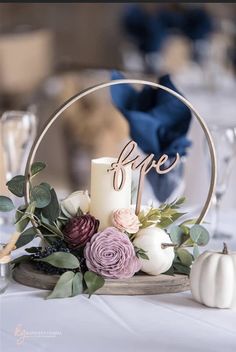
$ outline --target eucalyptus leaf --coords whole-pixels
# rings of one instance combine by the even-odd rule
[[[37,261],[41,261],[46,262],[56,267],[60,268],[71,269],[75,269],[80,267],[80,264],[78,259],[73,254],[66,252],[55,252],[46,257],[38,259],[34,259]]]
[[[31,167],[31,177],[35,176],[44,169],[45,169],[46,165],[45,163],[41,162],[34,162]]]
[[[149,260],[149,258],[147,254],[146,255],[147,251],[144,250],[135,246],[134,247],[135,251],[137,256],[145,260]]]
[[[32,247],[28,248],[25,248],[25,250],[26,252],[31,254],[36,253],[38,252],[39,248],[43,248],[41,247]]]
[[[47,297],[47,299],[72,297],[70,296],[72,296],[73,283],[73,281],[75,274],[75,273],[71,271],[67,271],[61,275],[54,288],[52,292]]]
[[[105,283],[105,282],[104,278],[98,275],[93,272],[89,271],[86,271],[84,275],[84,279],[88,290],[89,296],[90,298],[92,294],[102,287]]]
[[[53,188],[50,186],[51,185],[45,182],[41,182],[43,183],[39,184],[49,189],[50,190]]]
[[[16,227],[17,232],[23,232],[29,223],[30,219],[27,217],[22,216],[22,217],[15,225],[15,229]]]
[[[174,276],[174,271],[173,264],[167,271],[162,274],[167,275]]]
[[[14,205],[11,199],[5,196],[0,196],[0,212],[9,212],[13,210],[14,209]]]
[[[16,243],[16,247],[18,248],[23,246],[27,244],[32,241],[35,237],[36,233],[37,233],[35,228],[32,227],[27,229],[22,233],[21,234]]]
[[[173,265],[174,271],[176,274],[180,274],[189,275],[190,273],[190,267],[187,266],[180,263],[174,263]]]
[[[200,253],[199,254],[199,249],[197,245],[195,244],[194,243],[193,250],[193,255],[195,260],[199,255]]]
[[[26,205],[22,205],[18,207],[15,213],[15,224],[21,219],[25,212],[27,208]]]
[[[42,221],[41,223],[42,227],[46,228],[47,229],[53,233],[54,234],[55,234],[60,237],[63,237],[63,234],[60,229],[59,229],[55,226],[45,222],[46,221]]]
[[[42,212],[45,217],[51,222],[53,222],[59,217],[60,213],[60,207],[55,190],[53,189],[51,189],[50,192],[51,196],[51,200],[47,207],[43,208]]]
[[[145,260],[149,260],[149,259],[148,255],[143,252],[139,252],[141,253],[138,253],[138,256],[143,259]]]
[[[183,197],[179,198],[179,199],[175,201],[174,205],[179,206],[183,204],[186,200],[186,198],[184,197]]]
[[[192,255],[187,250],[183,248],[178,248],[177,250],[177,254],[182,264],[186,265],[187,266],[191,266],[193,259]]]
[[[190,229],[190,236],[192,240],[200,246],[202,246],[206,245],[209,241],[209,235],[208,231],[202,226],[197,224]]]
[[[12,263],[14,267],[18,265],[23,262],[27,262],[31,260],[31,255],[23,255],[19,257],[18,257],[12,261],[11,260],[11,265]]]
[[[72,296],[76,296],[76,295],[84,293],[83,292],[83,277],[81,273],[77,272],[74,277],[73,279],[72,286]]]
[[[23,232],[27,226],[30,220],[31,215],[34,213],[35,207],[35,202],[33,202],[29,204],[27,208],[22,211],[18,209],[15,216],[16,220],[15,223],[17,232]]]
[[[9,191],[18,197],[23,197],[25,192],[25,176],[21,175],[18,175],[14,177],[9,181],[8,181],[6,185],[7,185]]]
[[[180,245],[182,242],[183,236],[183,232],[179,226],[172,226],[170,229],[170,235],[169,233],[172,242],[175,244]]]
[[[43,208],[47,206],[48,206],[51,201],[51,195],[50,191],[45,185],[41,184],[41,185],[33,187],[33,188],[31,191],[31,197],[33,201],[35,201],[37,209],[38,208]]]

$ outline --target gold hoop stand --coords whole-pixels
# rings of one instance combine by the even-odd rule
[[[210,153],[211,161],[211,175],[210,184],[206,200],[199,216],[196,222],[198,225],[203,221],[206,214],[209,209],[215,186],[216,180],[216,159],[215,150],[212,138],[207,126],[204,120],[188,100],[176,92],[169,88],[154,82],[144,80],[132,79],[121,79],[99,84],[86,89],[80,92],[68,100],[54,112],[46,123],[44,127],[37,137],[32,147],[28,158],[26,167],[25,171],[26,181],[26,193],[25,200],[28,205],[30,201],[30,182],[29,184],[31,166],[34,160],[37,151],[45,135],[49,129],[54,123],[62,114],[65,110],[69,108],[72,104],[86,96],[101,89],[120,84],[139,84],[161,89],[174,96],[184,103],[191,111],[198,121],[206,137]]]

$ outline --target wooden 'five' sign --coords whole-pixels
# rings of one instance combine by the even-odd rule
[[[163,174],[167,173],[173,169],[179,161],[180,157],[177,152],[174,160],[168,167],[164,168],[164,164],[168,161],[168,155],[164,154],[157,159],[159,160],[154,160],[154,154],[150,154],[143,159],[141,155],[132,156],[132,154],[135,150],[137,146],[137,143],[131,140],[123,149],[120,154],[116,162],[111,164],[111,168],[106,171],[110,172],[114,172],[113,181],[113,186],[114,190],[119,191],[123,188],[126,180],[126,175],[125,166],[131,164],[132,170],[140,169],[138,186],[135,213],[138,215],[140,211],[143,188],[145,175],[152,169],[154,168],[158,174]],[[163,168],[160,167],[163,166]]]

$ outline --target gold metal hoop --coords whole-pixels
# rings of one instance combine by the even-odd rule
[[[144,80],[132,79],[121,79],[99,84],[83,90],[69,99],[54,112],[46,123],[42,130],[38,135],[31,149],[27,162],[25,171],[26,183],[26,191],[25,200],[28,205],[30,201],[30,171],[37,151],[39,147],[42,140],[49,129],[53,124],[61,115],[64,111],[77,101],[88,95],[101,89],[120,84],[139,84],[161,89],[169,93],[177,98],[181,101],[190,109],[193,114],[197,119],[206,137],[210,153],[211,163],[211,175],[210,184],[206,200],[199,216],[196,222],[198,225],[203,221],[206,214],[209,209],[215,186],[216,180],[216,159],[215,150],[212,138],[207,126],[204,120],[200,115],[195,109],[190,102],[178,93],[169,88],[154,82]]]

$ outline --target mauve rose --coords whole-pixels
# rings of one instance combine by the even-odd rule
[[[107,227],[104,231],[96,233],[86,245],[84,251],[84,255],[86,259],[86,264],[89,270],[98,274],[105,278],[109,278],[122,279],[131,277],[140,270],[141,266],[140,262],[136,255],[133,245],[127,235],[121,232],[117,229],[113,227]]]
[[[64,228],[63,232],[64,236],[64,239],[70,249],[77,249],[80,247],[85,245],[98,230],[99,224],[99,220],[95,219],[96,218],[92,216],[88,214],[87,214],[70,219]]]
[[[121,208],[123,209],[118,209],[114,211],[113,210],[112,219],[113,225],[117,228],[122,231],[126,231],[131,234],[137,233],[139,230],[140,223],[138,218],[135,214],[133,210],[129,208]]]

